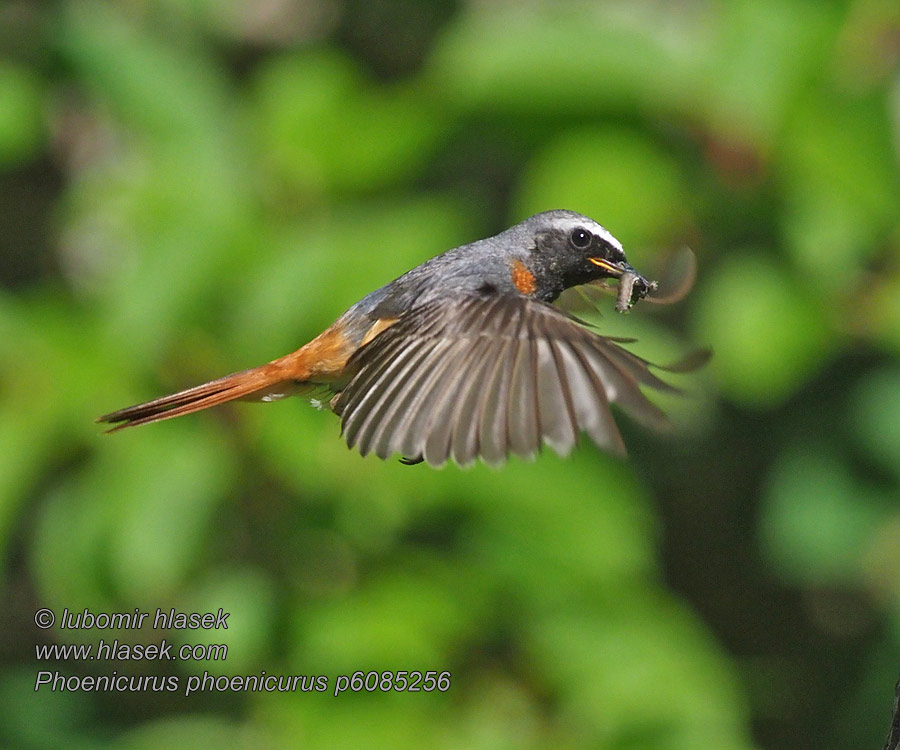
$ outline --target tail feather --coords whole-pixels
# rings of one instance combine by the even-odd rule
[[[97,422],[116,424],[108,432],[113,432],[126,428],[168,419],[188,414],[237,399],[251,399],[260,400],[268,396],[290,392],[294,389],[295,383],[277,363],[269,363],[259,367],[239,372],[169,395],[112,412],[97,418]]]

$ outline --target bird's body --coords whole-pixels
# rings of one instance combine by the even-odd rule
[[[465,466],[479,456],[492,465],[502,462],[510,452],[531,458],[545,442],[564,455],[585,430],[599,446],[621,455],[625,449],[608,405],[616,402],[641,421],[660,425],[665,417],[640,391],[639,385],[672,390],[649,371],[649,364],[618,345],[623,341],[597,335],[551,304],[567,288],[601,278],[626,277],[636,299],[646,295],[653,286],[629,266],[621,246],[605,228],[576,212],[558,210],[537,214],[495,236],[451,249],[425,262],[355,303],[321,334],[296,351],[264,365],[100,417],[101,422],[120,423],[115,429],[168,419],[236,399],[270,401],[324,387],[334,394],[329,406],[340,416],[348,445],[384,458],[394,453],[440,466],[450,457]]]

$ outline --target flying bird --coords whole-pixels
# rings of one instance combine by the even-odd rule
[[[295,394],[328,393],[328,406],[340,417],[343,437],[364,456],[372,452],[383,459],[398,453],[403,462],[441,466],[451,459],[464,467],[479,458],[490,465],[502,464],[511,453],[530,460],[546,444],[562,455],[568,454],[583,431],[603,450],[622,456],[626,448],[609,406],[614,403],[642,424],[664,427],[666,416],[641,392],[641,385],[665,391],[677,390],[651,372],[652,364],[621,346],[634,340],[602,336],[552,303],[568,288],[603,279],[619,280],[618,309],[622,310],[651,293],[656,287],[629,264],[619,240],[593,219],[565,209],[536,214],[496,235],[454,248],[427,261],[361,299],[318,336],[294,352],[254,368],[231,374],[189,389],[106,414],[97,421],[114,424],[113,431],[181,416],[234,400],[273,401]],[[681,372],[698,368],[706,358],[702,353],[662,370]]]

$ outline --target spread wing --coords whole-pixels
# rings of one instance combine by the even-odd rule
[[[510,452],[531,459],[545,442],[563,456],[571,450],[581,432],[586,432],[600,448],[622,456],[626,450],[609,405],[615,403],[640,422],[656,427],[667,425],[665,415],[644,396],[639,386],[676,391],[650,371],[649,363],[618,345],[630,340],[603,337],[585,328],[554,306],[523,297],[474,295],[436,301],[414,309],[355,354],[347,365],[355,374],[332,404],[342,421],[342,431],[349,446],[385,458],[395,453],[439,467],[450,458],[465,466],[480,457],[489,464],[501,464]]]

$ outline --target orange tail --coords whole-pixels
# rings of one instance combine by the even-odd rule
[[[98,418],[97,422],[122,423],[108,431],[112,432],[128,427],[156,422],[188,414],[237,399],[256,400],[274,400],[323,383],[333,382],[342,376],[345,365],[357,346],[352,340],[347,338],[339,321],[300,349],[273,361],[255,368],[235,373],[176,393],[110,413]],[[380,330],[380,320],[373,328]]]
[[[283,395],[287,395],[297,390],[297,383],[278,361],[236,373],[169,395],[103,415],[96,421],[108,423],[121,423],[108,431],[112,432],[125,428],[164,420],[188,414],[237,399],[265,400],[268,395],[273,400]]]

